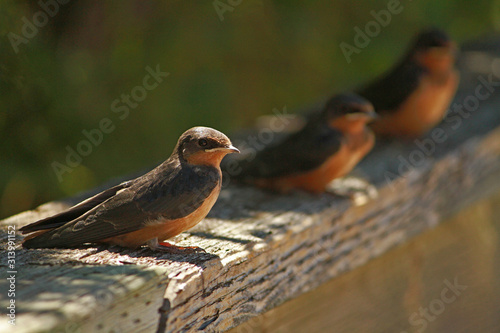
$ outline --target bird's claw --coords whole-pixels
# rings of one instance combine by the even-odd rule
[[[339,196],[347,197],[352,200],[355,206],[361,206],[374,199],[378,196],[378,193],[376,187],[364,180],[359,178],[351,177],[342,178],[336,179],[329,184],[328,189],[329,192]]]
[[[187,247],[183,247],[174,245],[167,242],[161,242],[155,241],[157,242],[150,242],[148,245],[149,248],[154,251],[158,251],[176,254],[184,254],[201,253],[205,253],[207,252],[203,249],[199,247],[193,246]]]

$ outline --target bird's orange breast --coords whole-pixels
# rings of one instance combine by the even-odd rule
[[[348,135],[346,142],[343,143],[338,151],[317,168],[303,173],[270,179],[259,179],[255,182],[258,186],[275,190],[281,192],[288,192],[293,189],[301,189],[313,193],[322,193],[326,191],[327,186],[332,180],[343,176],[349,173],[372,148],[374,144],[374,134],[370,131],[364,131],[356,135]]]
[[[219,195],[221,186],[219,184],[209,195],[200,206],[193,212],[185,217],[173,220],[161,219],[148,222],[146,227],[136,231],[122,235],[108,238],[100,242],[123,246],[124,247],[136,248],[144,244],[151,239],[158,238],[159,241],[166,240],[175,236],[193,227],[205,218],[215,203]]]
[[[399,136],[411,138],[419,137],[436,125],[442,120],[451,101],[456,91],[459,80],[459,75],[457,71],[452,71],[444,77],[433,77],[429,75],[422,78],[418,87],[396,111],[385,114],[379,119],[373,123],[372,128],[378,134],[389,136]]]

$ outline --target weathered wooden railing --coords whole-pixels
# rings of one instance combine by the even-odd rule
[[[12,329],[17,332],[167,332],[222,331],[236,326],[251,317],[264,312],[374,258],[415,235],[438,224],[445,217],[477,199],[500,189],[500,86],[500,43],[484,42],[467,46],[461,60],[462,82],[455,102],[463,106],[462,111],[451,113],[445,122],[419,142],[381,142],[355,171],[376,186],[379,195],[361,206],[354,206],[351,200],[330,195],[315,196],[302,193],[277,195],[249,187],[230,186],[224,189],[209,217],[194,229],[177,237],[175,243],[181,245],[197,245],[207,250],[206,254],[175,255],[152,252],[145,248],[135,251],[106,246],[63,250],[59,249],[25,250],[20,247],[21,235],[16,235],[15,268],[9,268],[7,251],[2,252],[1,308],[5,310],[10,305],[8,271],[15,271],[15,326],[10,326],[6,317],[0,321],[0,331]],[[8,231],[64,209],[75,200],[52,202],[1,221],[1,248],[8,247]]]

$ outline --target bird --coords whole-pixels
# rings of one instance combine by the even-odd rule
[[[24,238],[23,248],[68,248],[77,247],[87,243],[102,243],[135,249],[146,244],[150,249],[173,253],[202,250],[196,247],[179,247],[163,241],[191,228],[200,222],[208,213],[218,198],[221,188],[222,176],[219,162],[228,154],[239,152],[226,135],[214,129],[206,127],[193,127],[181,135],[170,157],[151,171],[135,179],[123,182],[79,203],[65,211],[25,226],[20,229],[23,234],[30,233]]]
[[[240,158],[232,158],[223,164],[224,174],[234,180],[281,193],[286,193],[297,190],[318,194],[326,192],[328,184],[334,179],[345,175],[351,171],[356,165],[373,147],[375,140],[374,134],[366,125],[377,116],[371,103],[356,94],[345,93],[336,95],[326,102],[321,112],[311,113],[305,124],[300,130],[266,146],[253,154],[243,153]]]
[[[458,86],[460,74],[455,68],[455,61],[457,50],[456,45],[444,31],[434,28],[422,30],[416,37],[404,56],[388,72],[355,90],[358,94],[367,99],[373,104],[376,112],[381,116],[370,125],[379,137],[415,139],[422,136],[440,122],[444,117]]]

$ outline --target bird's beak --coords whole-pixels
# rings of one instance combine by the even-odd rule
[[[368,112],[368,117],[372,120],[374,120],[380,117],[378,113],[377,113],[373,110]]]
[[[240,152],[237,148],[232,145],[229,145],[224,147],[220,147],[209,149],[204,150],[207,152],[211,152],[220,151],[225,152],[229,154],[230,153],[240,153]]]
[[[240,153],[240,150],[233,146],[234,145],[230,145],[226,148],[225,148],[228,152],[229,153]]]

